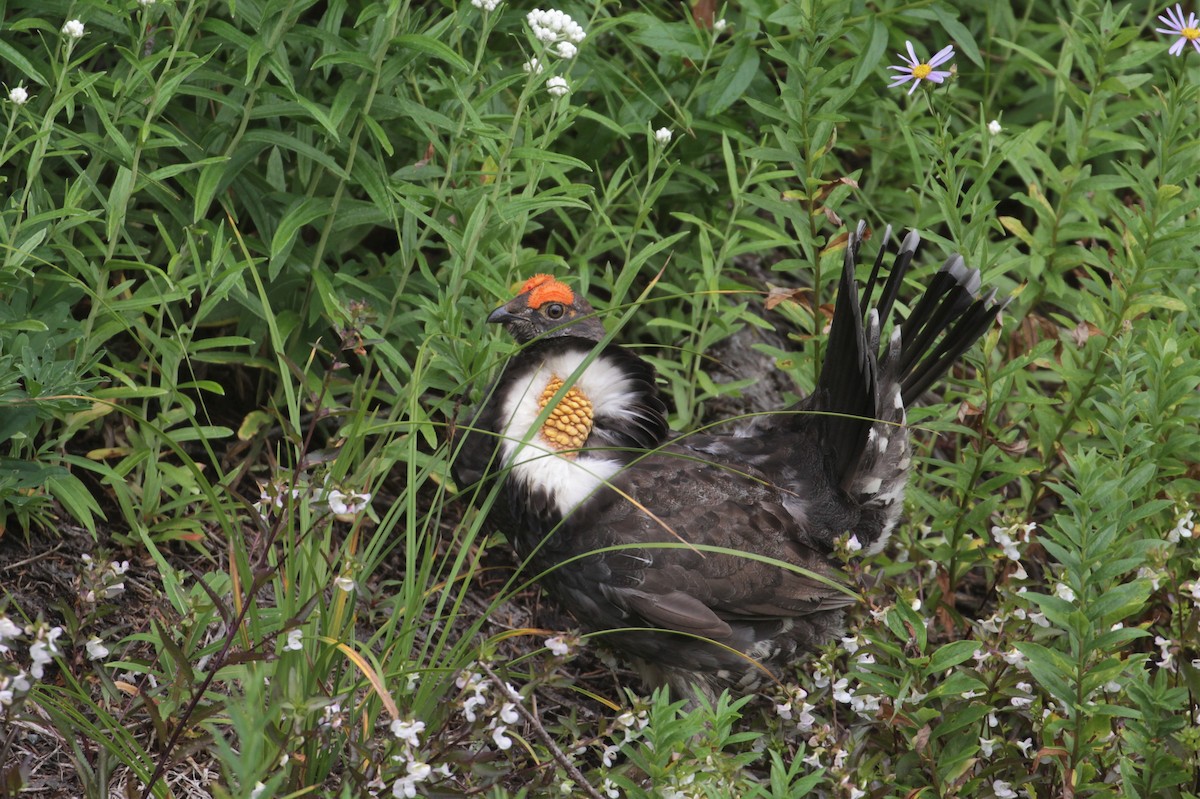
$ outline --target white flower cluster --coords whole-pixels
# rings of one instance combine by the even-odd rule
[[[606,768],[611,768],[621,748],[626,744],[640,737],[642,733],[649,723],[648,713],[643,709],[636,713],[632,710],[626,710],[617,716],[612,729],[608,732],[610,743],[606,745],[601,755],[601,761]]]
[[[362,512],[370,502],[371,494],[364,492],[343,492],[338,489],[332,489],[327,496],[327,501],[332,512],[337,516],[355,516]]]
[[[1016,688],[1025,694],[1031,694],[1028,696],[1015,696],[1010,699],[1010,703],[1017,708],[1027,708],[1031,706],[1034,700],[1033,694],[1033,687],[1031,683],[1022,681],[1016,684]]]
[[[544,641],[545,645],[555,657],[564,658],[572,656],[578,649],[580,645],[580,641],[578,637],[571,635],[561,635],[549,638]]]
[[[1193,538],[1195,531],[1194,510],[1190,509],[1180,515],[1173,529],[1168,532],[1167,537],[1168,542],[1173,543],[1179,543],[1181,539],[1189,539]]]
[[[11,656],[0,658],[0,721],[7,717],[7,708],[12,707],[25,697],[32,688],[33,682],[30,678],[30,673],[23,668],[16,668]],[[4,614],[0,612],[0,655],[6,655],[14,650],[12,645],[26,632],[36,631],[34,627],[24,629]],[[36,678],[40,679],[42,672],[42,663],[35,660],[37,671]],[[50,643],[62,633],[61,628],[56,628]],[[30,658],[34,659],[34,648],[30,645]],[[38,649],[43,654],[46,650],[44,646]],[[39,628],[45,630],[44,624]]]
[[[1007,527],[993,526],[990,531],[992,536],[1003,551],[1004,556],[1009,560],[1017,564],[1017,570],[1013,575],[1018,579],[1024,579],[1028,576],[1020,563],[1021,553],[1018,544],[1024,544],[1030,539],[1030,535],[1036,530],[1036,523],[1031,522],[1027,524],[1013,524]]]
[[[34,639],[29,648],[29,654],[31,662],[30,673],[33,677],[40,680],[44,675],[44,667],[51,662],[54,656],[61,654],[55,643],[63,631],[61,627],[50,627],[43,622],[26,628],[25,631],[27,635],[33,635]]]
[[[786,721],[795,723],[799,731],[807,733],[811,731],[816,722],[816,717],[812,714],[815,706],[807,702],[808,693],[801,687],[794,685],[785,687],[785,696],[783,702],[775,704],[775,710],[778,716]]]
[[[302,629],[296,628],[287,633],[283,647],[283,651],[303,651],[302,634]]]
[[[18,106],[24,105],[29,100],[29,95],[27,90],[23,85],[19,85],[10,89],[8,96],[9,101]]]
[[[420,736],[425,730],[425,722],[418,720],[407,720],[396,719],[391,722],[390,727],[391,732],[403,745],[402,753],[394,759],[405,762],[405,774],[397,779],[392,786],[393,796],[411,799],[417,795],[417,785],[429,779],[434,770],[429,764],[418,757],[420,746]],[[448,773],[448,765],[444,769]]]
[[[66,22],[60,31],[71,40],[79,40],[85,35],[85,26],[79,19],[73,19]]]
[[[485,12],[492,12],[498,7],[500,0],[471,0],[471,5]]]
[[[1160,659],[1156,662],[1159,667],[1167,669],[1172,672],[1177,672],[1178,669],[1174,659],[1175,649],[1175,645],[1172,640],[1161,636],[1155,636],[1155,645],[1159,647],[1160,653]]]
[[[319,489],[308,485],[292,486],[282,477],[269,481],[259,483],[260,499],[252,505],[265,521],[269,521],[272,514],[285,508],[289,499],[293,502],[298,502],[312,495],[311,501],[314,505],[325,503],[334,516],[346,521],[351,521],[368,507],[372,496],[369,492],[351,490],[344,491],[336,487],[330,488],[327,480]]]
[[[1200,609],[1200,580],[1181,584],[1181,590],[1185,591],[1196,609]]]
[[[993,791],[997,799],[1017,799],[1018,795],[1016,791],[1012,789],[1011,783],[997,779],[992,782]]]
[[[484,717],[489,718],[485,729],[491,732],[492,739],[497,748],[503,751],[511,748],[513,741],[508,735],[508,728],[520,720],[517,704],[523,701],[519,692],[511,684],[505,683],[499,689],[503,697],[489,703],[487,693],[494,686],[491,680],[472,670],[465,670],[456,680],[456,686],[467,694],[461,701],[461,708],[464,718],[472,724]]]
[[[91,555],[85,553],[80,556],[84,566],[84,572],[82,576],[83,599],[86,604],[94,604],[101,599],[112,599],[125,591],[125,584],[123,578],[129,568],[129,561],[113,561],[101,569]]]
[[[570,15],[555,9],[548,10],[534,9],[528,13],[526,19],[536,39],[555,50],[562,58],[573,58],[577,52],[577,47],[584,39],[586,35],[583,29]]]

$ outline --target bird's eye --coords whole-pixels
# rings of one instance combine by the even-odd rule
[[[548,318],[555,320],[562,318],[565,312],[565,308],[562,304],[555,302],[547,304],[544,312]]]

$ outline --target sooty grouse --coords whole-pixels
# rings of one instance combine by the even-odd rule
[[[598,346],[606,332],[589,304],[559,281],[543,274],[529,279],[514,299],[492,312],[487,321],[503,324],[523,347],[507,363],[463,437],[452,471],[459,488],[484,498],[495,479],[502,482],[489,512],[549,595],[606,643],[629,657],[652,685],[668,684],[677,695],[754,690],[762,679],[837,634],[852,594],[836,589],[835,540],[852,534],[868,554],[879,550],[897,522],[912,460],[905,410],[991,326],[1005,304],[978,295],[980,274],[954,255],[935,275],[908,314],[880,338],[920,238],[910,232],[888,272],[882,247],[860,296],[855,273],[864,224],[849,235],[829,339],[816,389],[808,398],[776,414],[762,415],[723,434],[720,427],[686,435],[670,432],[651,366],[617,345]]]

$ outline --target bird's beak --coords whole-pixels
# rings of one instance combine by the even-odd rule
[[[497,308],[492,311],[487,318],[487,323],[501,324],[505,324],[518,318],[509,311],[506,304]]]

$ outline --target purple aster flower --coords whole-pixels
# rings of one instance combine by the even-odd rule
[[[922,62],[917,58],[911,41],[906,41],[908,57],[901,54],[897,54],[906,64],[902,66],[889,66],[888,69],[903,73],[892,77],[893,82],[889,84],[889,88],[898,86],[912,80],[913,84],[909,91],[910,95],[914,92],[921,81],[926,80],[940,84],[951,75],[951,71],[937,70],[933,68],[945,63],[954,57],[954,50],[951,44],[938,51],[928,62]]]
[[[1173,9],[1168,7],[1165,14],[1157,17],[1167,28],[1155,28],[1156,32],[1181,37],[1169,48],[1169,54],[1175,56],[1181,55],[1189,40],[1196,51],[1200,53],[1200,23],[1195,13],[1191,13],[1185,18],[1180,4],[1176,3]]]

